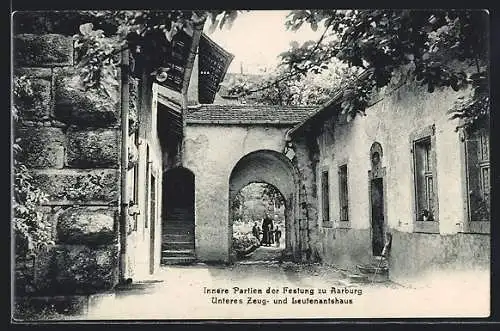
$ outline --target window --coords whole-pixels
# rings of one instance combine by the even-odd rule
[[[466,166],[467,182],[467,197],[469,229],[470,232],[489,233],[490,211],[490,169],[489,136],[489,131],[483,128],[469,134],[465,141]]]
[[[340,208],[340,221],[343,222],[347,222],[349,221],[348,212],[348,184],[347,169],[347,165],[343,165],[339,167],[339,186]]]
[[[323,171],[322,174],[321,178],[321,182],[322,212],[322,218],[324,223],[329,221],[330,219],[330,214],[329,205],[330,201],[329,196],[329,178],[328,171]]]
[[[416,230],[422,232],[438,232],[438,213],[436,179],[436,160],[434,148],[434,125],[422,131],[419,135],[414,137],[412,149],[413,157],[415,210]]]

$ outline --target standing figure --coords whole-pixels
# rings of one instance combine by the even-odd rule
[[[262,229],[263,233],[262,244],[265,246],[270,246],[271,242],[271,236],[273,225],[272,219],[270,218],[268,213],[266,212],[265,216],[262,223]]]
[[[257,222],[255,222],[253,227],[252,229],[252,233],[254,237],[255,237],[258,241],[260,245],[260,232],[261,232]]]
[[[280,239],[282,234],[281,229],[279,217],[276,213],[274,216],[274,221],[275,229],[273,233],[273,236],[274,242],[278,248],[280,245]]]
[[[269,245],[273,245],[275,242],[275,238],[274,223],[272,219],[270,220],[269,229]]]

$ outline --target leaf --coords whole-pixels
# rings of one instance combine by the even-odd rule
[[[79,30],[80,31],[82,35],[88,35],[92,33],[93,28],[93,24],[91,23],[87,23],[80,25]]]
[[[192,37],[194,33],[194,30],[192,24],[188,22],[183,28],[183,31],[188,35]]]

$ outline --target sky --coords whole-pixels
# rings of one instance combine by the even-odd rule
[[[279,61],[278,55],[282,52],[288,49],[291,41],[295,40],[301,43],[308,40],[318,40],[323,32],[320,28],[315,33],[307,24],[296,32],[287,31],[285,25],[286,16],[291,11],[287,10],[254,10],[252,11],[238,13],[238,16],[230,29],[223,27],[222,30],[217,28],[212,34],[208,33],[209,21],[205,27],[205,33],[214,41],[226,50],[235,56],[227,72],[240,72],[242,65],[244,73],[261,73],[266,68],[274,68]]]

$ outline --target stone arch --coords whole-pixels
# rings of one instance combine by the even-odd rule
[[[277,188],[285,199],[285,239],[286,241],[285,250],[287,254],[292,254],[296,249],[296,234],[298,234],[299,212],[298,204],[299,180],[298,172],[289,159],[282,154],[272,150],[257,150],[244,156],[236,163],[231,172],[229,179],[229,217],[228,221],[229,231],[229,247],[231,247],[232,233],[232,212],[230,207],[236,195],[242,188],[251,183],[258,182],[262,182],[272,185]]]

